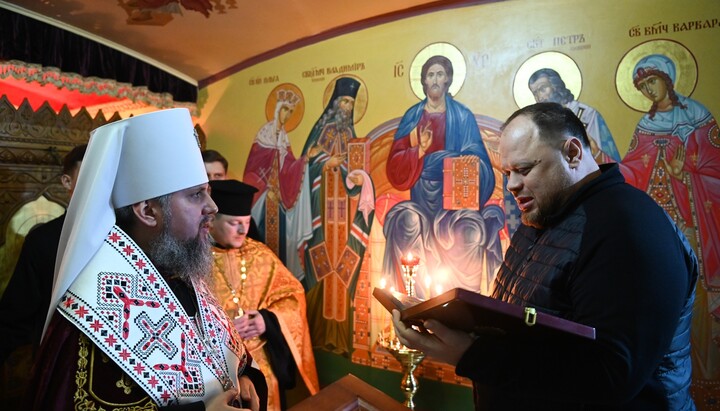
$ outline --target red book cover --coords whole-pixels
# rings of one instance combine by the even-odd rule
[[[443,208],[447,210],[472,209],[479,210],[479,159],[475,156],[446,158],[443,161]]]
[[[370,146],[366,138],[354,138],[348,142],[348,155],[349,171],[360,169],[367,171],[370,171]]]

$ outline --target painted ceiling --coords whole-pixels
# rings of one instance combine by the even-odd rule
[[[156,66],[192,84],[208,84],[258,62],[298,47],[348,32],[394,20],[439,9],[465,5],[473,2],[453,0],[378,0],[358,1],[336,0],[101,0],[14,0],[0,2],[0,7],[52,24],[115,48]],[[79,93],[50,93],[51,89],[22,84],[11,79],[3,79],[0,83],[1,92],[10,96],[12,101],[30,96],[32,105],[46,100],[53,104],[67,104],[71,110],[85,104]],[[90,96],[92,104],[109,104],[104,98]]]

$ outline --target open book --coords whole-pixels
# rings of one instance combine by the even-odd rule
[[[396,309],[400,311],[402,321],[415,325],[421,326],[424,320],[435,319],[448,327],[478,334],[488,333],[499,334],[544,334],[549,337],[567,335],[595,339],[595,329],[591,327],[538,311],[531,307],[524,307],[502,301],[460,288],[456,288],[425,301],[396,292],[375,288],[372,295],[389,311]]]

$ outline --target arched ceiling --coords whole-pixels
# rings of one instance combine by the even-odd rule
[[[63,29],[113,48],[159,68],[189,83],[202,87],[252,65],[285,52],[335,36],[387,22],[433,11],[495,1],[491,0],[374,0],[362,1],[334,0],[27,0],[0,1],[0,7]],[[122,117],[158,109],[144,101],[138,101],[68,90],[50,85],[0,75],[0,95],[5,95],[17,107],[26,99],[35,110],[46,101],[57,111],[65,104],[74,113],[84,106],[93,116],[99,109],[106,113],[118,112]]]
[[[379,0],[359,1],[337,0],[105,0],[13,0],[0,2],[0,6],[61,27],[131,53],[193,84],[210,82],[272,55],[331,36],[392,20],[439,9],[475,3],[471,1],[449,0]]]

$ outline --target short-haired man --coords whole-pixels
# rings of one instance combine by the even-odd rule
[[[250,368],[250,358],[230,321],[213,299],[204,282],[211,268],[209,222],[217,208],[209,195],[206,175],[189,112],[183,108],[150,113],[105,125],[93,131],[60,239],[55,279],[45,333],[34,371],[35,389],[29,399],[29,408],[61,410],[107,407],[149,409],[181,406],[185,409],[229,410],[240,401],[256,410],[261,407],[252,383],[262,383],[261,372]]]
[[[246,237],[249,228],[252,202],[256,188],[236,180],[210,181],[211,195],[219,210],[212,224],[210,232],[214,243],[213,292],[229,316],[235,318],[234,324],[266,378],[268,385],[268,409],[283,410],[287,408],[285,391],[296,386],[296,374],[299,374],[309,393],[314,394],[319,391],[319,386],[306,315],[306,301],[303,287],[268,246]]]
[[[64,212],[61,216],[31,229],[25,239],[12,276],[0,300],[0,364],[3,370],[3,378],[12,376],[13,381],[3,381],[3,387],[0,391],[3,396],[5,409],[24,409],[25,405],[21,404],[23,392],[27,385],[33,361],[40,343],[42,332],[50,302],[56,256],[62,228],[65,218]],[[82,144],[71,149],[63,158],[60,182],[72,198],[81,164],[88,144]],[[13,392],[6,391],[13,388]]]
[[[227,175],[229,164],[227,160],[222,154],[215,150],[209,149],[202,151],[202,156],[207,175],[209,181],[221,180],[225,180],[229,177]],[[256,223],[254,219],[251,219],[248,236],[256,240],[261,241],[262,239]]]
[[[208,149],[202,151],[202,157],[205,167],[207,175],[209,181],[218,180],[223,180],[227,179],[227,171],[229,167],[229,164],[226,158],[216,150]]]
[[[474,380],[476,409],[588,410],[695,410],[689,391],[691,376],[690,349],[690,323],[698,273],[697,259],[684,236],[651,197],[625,183],[616,163],[598,166],[592,157],[585,128],[572,111],[556,103],[538,103],[515,112],[507,121],[500,138],[501,167],[521,211],[523,225],[515,232],[495,282],[493,297],[594,327],[597,339],[543,339],[532,334],[523,339],[500,335],[471,335],[430,320],[423,324],[433,334],[419,332],[403,324],[397,311],[392,314],[401,342],[456,366],[456,373]]]

